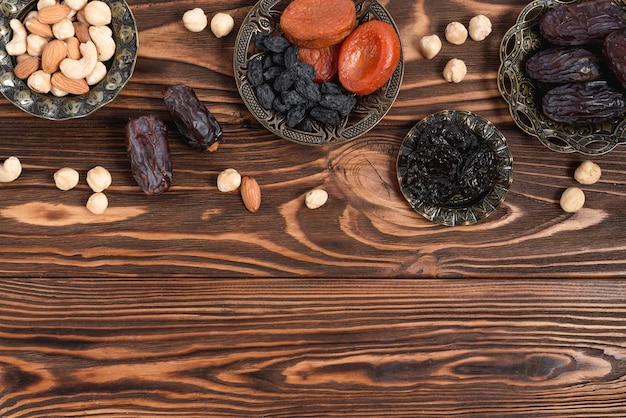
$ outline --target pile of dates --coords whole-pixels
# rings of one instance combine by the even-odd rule
[[[541,36],[549,43],[526,61],[526,71],[529,76],[547,87],[542,99],[542,112],[550,119],[557,122],[578,125],[598,123],[621,116],[624,112],[626,104],[626,9],[611,0],[590,0],[577,3],[564,4],[551,9],[541,17],[539,28]]]

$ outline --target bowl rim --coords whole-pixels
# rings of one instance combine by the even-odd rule
[[[524,66],[525,60],[532,54],[539,50],[546,41],[541,39],[538,29],[539,20],[547,11],[557,6],[581,2],[585,0],[534,0],[525,6],[519,14],[515,24],[507,30],[501,41],[500,48],[500,63],[497,80],[499,92],[508,105],[509,112],[515,123],[522,131],[536,138],[547,148],[560,153],[571,153],[576,152],[587,155],[599,155],[607,153],[622,143],[626,143],[626,114],[606,122],[590,125],[574,125],[554,122],[546,117],[538,108],[536,96],[540,89],[539,84],[527,75]],[[626,4],[623,0],[620,5],[626,8]]]
[[[12,37],[12,31],[9,26],[10,19],[16,18],[23,20],[26,14],[36,8],[37,0],[15,0],[11,2],[5,2],[0,19],[0,32],[0,91],[7,100],[28,114],[44,119],[53,120],[66,120],[84,117],[91,114],[114,100],[130,79],[134,71],[138,55],[139,42],[136,21],[131,9],[125,0],[102,0],[110,6],[115,15],[114,8],[121,7],[123,13],[120,19],[114,19],[110,25],[116,38],[116,48],[115,53],[108,66],[107,74],[104,79],[91,87],[88,93],[81,95],[69,95],[62,97],[34,92],[27,87],[26,80],[17,79],[13,74],[14,58],[6,53],[6,45]],[[120,42],[120,32],[125,40]]]
[[[391,109],[400,91],[404,73],[404,60],[402,42],[399,29],[390,14],[378,0],[353,0],[357,9],[357,22],[374,15],[376,19],[385,21],[392,25],[400,41],[400,60],[393,74],[384,86],[371,95],[362,96],[352,114],[363,114],[359,121],[350,125],[345,123],[335,129],[320,127],[313,132],[307,132],[287,127],[284,123],[284,118],[277,112],[267,110],[261,107],[245,74],[248,61],[255,56],[250,54],[253,35],[261,31],[275,33],[277,29],[277,20],[282,12],[280,7],[287,4],[287,0],[259,0],[248,13],[238,30],[233,57],[234,75],[238,91],[245,105],[258,122],[275,135],[295,143],[314,146],[337,145],[356,139],[374,128],[386,115]]]
[[[460,226],[474,224],[491,215],[504,200],[509,190],[513,180],[513,158],[506,139],[502,132],[489,120],[471,111],[451,109],[435,112],[418,121],[406,134],[401,144],[396,161],[396,174],[401,193],[413,210],[432,222],[447,226]],[[481,198],[467,206],[462,207],[450,205],[435,206],[424,203],[414,196],[403,184],[403,178],[407,169],[404,159],[414,148],[414,143],[428,123],[443,121],[462,123],[471,130],[481,139],[487,142],[490,147],[496,154],[498,164],[496,181],[491,189]]]

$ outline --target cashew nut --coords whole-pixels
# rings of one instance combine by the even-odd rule
[[[27,36],[27,52],[32,56],[40,56],[48,43],[47,39],[43,37],[38,35],[31,34]]]
[[[57,4],[57,1],[55,0],[39,0],[37,4],[37,10],[40,10],[46,7],[51,6]]]
[[[12,156],[5,160],[0,169],[0,182],[5,183],[14,181],[18,178],[22,171],[22,167],[20,162],[17,157]]]
[[[82,54],[82,58],[78,60],[66,58],[60,63],[60,70],[68,78],[77,80],[86,78],[94,69],[98,60],[98,52],[95,45],[92,41],[89,41],[80,45],[80,50]]]
[[[10,26],[13,31],[13,36],[11,41],[5,45],[8,55],[15,56],[23,54],[27,51],[27,33],[26,29],[22,23],[19,19],[11,19]]]
[[[87,3],[83,10],[84,10],[84,16],[86,20],[90,25],[97,26],[102,26],[107,25],[111,23],[111,9],[104,1],[94,0]]]
[[[50,92],[51,86],[51,74],[46,73],[42,70],[38,70],[31,74],[27,80],[27,86],[33,91],[39,93],[45,94]]]
[[[107,61],[114,55],[116,46],[115,42],[112,36],[112,30],[107,26],[91,26],[89,29],[89,34],[91,39],[95,45],[98,53],[98,61],[104,62]]]
[[[90,85],[94,85],[98,83],[104,79],[107,73],[107,69],[104,63],[99,61],[96,65],[94,69],[86,78],[87,84]]]

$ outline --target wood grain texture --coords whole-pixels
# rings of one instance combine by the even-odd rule
[[[400,28],[406,62],[404,82],[396,104],[382,123],[362,138],[344,145],[318,148],[297,145],[271,135],[254,120],[241,101],[232,75],[232,56],[235,33],[218,40],[207,31],[195,35],[182,28],[181,15],[191,7],[202,7],[210,17],[220,10],[233,14],[238,27],[252,5],[250,0],[228,1],[129,1],[139,27],[140,56],[132,79],[114,102],[84,119],[60,122],[35,119],[0,99],[0,158],[16,154],[25,167],[22,176],[14,183],[0,185],[0,254],[0,277],[130,276],[245,277],[453,277],[626,276],[626,237],[616,232],[623,229],[626,191],[623,148],[596,159],[605,173],[600,183],[586,188],[587,207],[576,215],[564,214],[557,204],[560,192],[573,184],[573,169],[585,156],[555,154],[515,127],[496,86],[500,37],[514,22],[525,1],[384,1]],[[400,193],[395,172],[396,155],[404,135],[416,121],[441,109],[469,109],[493,121],[508,139],[514,159],[514,182],[504,204],[488,219],[475,226],[450,228],[433,225],[412,211]],[[155,113],[169,125],[175,183],[167,194],[153,198],[144,196],[132,178],[124,144],[124,127],[129,118]],[[223,126],[225,142],[215,154],[201,154],[184,145],[161,101],[163,87],[176,83],[190,84]],[[478,12],[491,16],[495,31],[483,42],[468,41],[460,47],[447,44],[434,60],[421,59],[415,45],[422,35],[442,32],[450,20],[467,21]],[[262,188],[263,202],[257,214],[247,213],[237,193],[221,194],[215,185],[219,171],[231,167],[256,178]],[[91,216],[83,207],[90,194],[83,175],[94,165],[103,165],[113,173],[113,186],[106,191],[111,205],[104,216]],[[53,184],[52,173],[67,165],[80,171],[83,179],[76,190],[60,193]],[[464,58],[470,71],[462,84],[447,84],[440,75],[444,64],[450,57]],[[329,191],[330,201],[319,210],[309,211],[303,204],[304,193],[319,185]]]
[[[0,290],[0,416],[14,418],[90,416],[177,417],[617,417],[626,415],[624,312],[626,288],[622,281],[550,281],[412,280],[258,279],[212,280],[1,280]]]

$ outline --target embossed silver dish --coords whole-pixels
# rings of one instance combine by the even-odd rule
[[[504,200],[512,182],[513,159],[504,136],[491,122],[469,111],[449,110],[444,110],[431,115],[417,122],[406,135],[399,150],[397,161],[397,176],[401,191],[403,195],[413,209],[430,221],[448,226],[468,225],[473,224],[493,213],[500,203]],[[418,140],[428,125],[442,122],[452,122],[466,126],[481,140],[482,140],[495,152],[497,176],[491,189],[485,194],[474,199],[470,199],[459,196],[453,197],[448,204],[441,206],[427,204],[408,187],[403,180],[408,170],[407,158],[417,147]]]
[[[35,9],[37,4],[37,0],[5,0],[0,3],[0,90],[4,96],[17,107],[34,116],[52,120],[63,120],[82,117],[88,115],[112,101],[116,97],[132,75],[136,62],[138,50],[138,40],[136,24],[133,14],[125,1],[121,0],[102,0],[111,7],[112,17],[111,27],[116,45],[116,51],[110,61],[106,63],[108,71],[106,77],[99,83],[91,87],[88,93],[81,95],[69,95],[62,97],[57,97],[51,94],[42,94],[31,91],[24,80],[17,79],[13,73],[16,58],[6,54],[6,44],[12,39],[12,32],[9,23],[12,18],[23,20],[27,13]]]
[[[402,56],[399,63],[389,81],[382,87],[370,95],[359,97],[355,108],[344,124],[332,129],[315,124],[313,132],[300,131],[286,126],[284,114],[264,109],[259,103],[246,75],[248,62],[253,57],[254,51],[253,41],[255,34],[259,32],[280,33],[279,22],[281,13],[290,1],[283,0],[261,0],[253,6],[241,26],[237,36],[233,61],[235,78],[238,90],[246,106],[257,120],[270,131],[278,136],[296,143],[308,145],[324,145],[344,143],[355,139],[369,131],[379,123],[391,108],[400,90],[404,71],[404,62]],[[398,29],[388,11],[375,0],[355,0],[358,23],[376,19],[391,23],[400,38]]]
[[[599,155],[610,151],[619,144],[626,143],[626,118],[622,117],[605,122],[591,125],[577,126],[555,122],[546,117],[541,110],[541,85],[526,74],[525,65],[527,59],[543,47],[544,42],[539,34],[539,21],[546,12],[555,7],[566,4],[579,2],[584,0],[535,0],[526,6],[519,15],[516,24],[507,31],[502,40],[500,50],[500,66],[498,76],[498,87],[502,96],[509,105],[510,112],[517,126],[525,132],[537,138],[548,148],[555,151],[565,153],[577,152],[590,155]],[[626,6],[621,0],[622,8]]]

